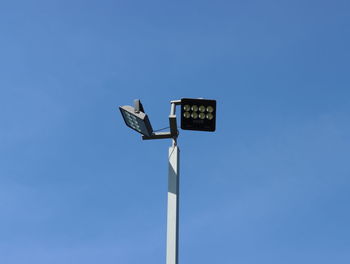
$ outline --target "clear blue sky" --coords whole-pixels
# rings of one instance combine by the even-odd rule
[[[125,126],[117,107],[141,99],[155,129],[167,126],[170,100],[186,97],[201,97],[218,100],[217,132],[213,133],[181,131],[179,142],[181,150],[181,173],[180,263],[296,264],[350,264],[350,71],[350,5],[348,0],[316,1],[295,0],[201,1],[69,1],[65,0],[11,1],[2,0],[0,4],[0,264],[153,263],[165,263],[167,167],[167,154],[170,141],[142,141],[139,135]]]

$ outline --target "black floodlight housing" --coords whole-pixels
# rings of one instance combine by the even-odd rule
[[[181,98],[181,128],[185,130],[210,131],[213,132],[216,128],[216,100],[201,99]]]
[[[153,134],[153,130],[150,122],[147,115],[144,113],[144,109],[140,101],[138,99],[134,101],[134,107],[126,105],[127,106],[120,106],[119,108],[126,124],[129,127],[145,136],[149,137]]]

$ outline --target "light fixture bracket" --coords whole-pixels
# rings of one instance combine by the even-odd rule
[[[181,100],[174,100],[170,102],[171,104],[171,108],[169,118],[169,125],[170,131],[168,132],[153,132],[151,136],[147,136],[143,135],[142,138],[144,140],[159,139],[163,139],[172,138],[176,144],[176,141],[179,134],[179,132],[177,128],[177,121],[175,111],[176,113],[176,105],[180,105],[181,104]]]
[[[134,109],[135,113],[143,112],[143,113],[145,112],[142,104],[140,100],[141,99],[135,99],[134,102]]]

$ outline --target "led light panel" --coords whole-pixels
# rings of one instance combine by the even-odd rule
[[[181,101],[181,128],[185,130],[210,131],[215,131],[216,127],[216,100],[200,99],[183,98]]]
[[[146,136],[151,136],[153,132],[153,130],[147,115],[145,113],[141,112],[135,113],[135,111],[134,107],[128,106],[122,106],[118,108],[120,109],[120,110],[124,120],[127,126],[140,133]]]

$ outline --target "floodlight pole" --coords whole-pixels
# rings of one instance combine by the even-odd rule
[[[179,227],[179,178],[180,174],[179,167],[179,150],[178,145],[174,144],[169,148],[169,156],[168,183],[168,190],[167,213],[167,245],[166,260],[166,264],[178,264],[178,249]]]
[[[176,111],[176,104],[180,104],[182,101],[171,101],[171,111],[169,116],[170,132],[175,135],[172,139],[172,145],[169,149],[168,168],[168,192],[167,215],[167,243],[166,264],[178,264],[178,251],[179,229],[179,186],[180,174],[179,157],[180,151],[177,145],[177,140],[178,132],[177,127],[175,109]]]
[[[141,137],[145,140],[156,139],[172,138],[172,144],[169,148],[168,161],[168,180],[167,215],[167,239],[166,264],[178,264],[179,219],[179,183],[180,175],[179,156],[180,152],[179,148],[177,144],[177,138],[179,133],[177,128],[176,113],[176,105],[181,105],[181,100],[175,100],[170,102],[171,104],[171,108],[169,118],[169,122],[170,132],[162,132],[154,133],[149,137],[145,136]]]

